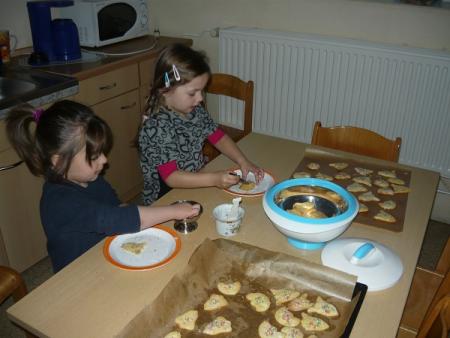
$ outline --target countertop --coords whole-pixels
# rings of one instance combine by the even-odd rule
[[[198,221],[199,226],[196,231],[185,235],[181,234],[181,249],[178,255],[167,265],[148,271],[125,271],[111,264],[104,258],[102,250],[104,242],[98,244],[7,310],[9,317],[13,322],[42,337],[112,337],[118,335],[130,321],[155,299],[171,278],[184,268],[195,249],[207,238],[218,238],[212,213],[216,205],[230,202],[234,196],[216,188],[201,188],[197,189],[174,189],[157,201],[156,205],[166,205],[178,200],[194,200],[202,204],[204,210]],[[395,337],[409,290],[431,210],[439,177],[439,173],[327,149],[333,155],[397,167],[411,170],[410,192],[407,205],[403,232],[394,232],[354,222],[341,237],[367,238],[388,246],[398,254],[404,265],[404,274],[397,284],[386,290],[367,293],[350,337],[360,338]],[[272,174],[278,182],[289,178],[307,151],[322,150],[326,149],[302,143],[253,133],[240,140],[239,146],[253,161]],[[302,258],[320,264],[321,250],[311,251],[298,250],[288,244],[285,236],[278,232],[263,211],[261,197],[243,198],[242,206],[246,213],[239,233],[230,239]],[[207,165],[206,172],[235,167],[230,160],[222,155]],[[166,222],[167,226],[172,227],[174,222]]]

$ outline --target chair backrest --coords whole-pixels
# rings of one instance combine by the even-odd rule
[[[249,134],[252,130],[253,95],[254,84],[251,80],[246,82],[233,75],[220,73],[213,73],[211,79],[211,80],[206,90],[209,93],[228,96],[244,101],[244,136]]]
[[[417,334],[417,338],[447,338],[449,333],[450,327],[450,294],[447,294],[438,301],[433,308],[431,308],[429,312],[425,318]]]
[[[13,269],[5,266],[0,266],[0,304],[6,299],[11,296],[13,297],[14,301],[18,301],[27,294],[26,286],[23,279],[19,273]]]
[[[397,137],[395,140],[391,140],[379,134],[368,129],[350,126],[322,127],[321,122],[315,122],[311,143],[317,145],[358,154],[391,161],[398,162],[400,152],[401,138]]]

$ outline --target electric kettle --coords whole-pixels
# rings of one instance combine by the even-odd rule
[[[54,0],[52,1],[28,1],[27,4],[32,36],[34,52],[30,56],[28,62],[33,65],[44,64],[56,61],[65,61],[81,59],[81,52],[77,27],[71,19],[65,18],[60,18],[52,20],[51,15],[51,7],[65,7],[74,5],[74,0]]]

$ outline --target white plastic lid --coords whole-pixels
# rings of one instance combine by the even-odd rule
[[[395,284],[401,277],[403,273],[403,265],[397,254],[387,247],[375,241],[361,238],[342,238],[328,242],[324,248],[321,255],[322,263],[326,266],[354,275],[358,277],[358,282],[368,285],[368,291],[375,291],[387,289]]]

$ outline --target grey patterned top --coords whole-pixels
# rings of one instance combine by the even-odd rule
[[[159,197],[160,189],[160,178],[157,170],[158,166],[175,160],[177,164],[177,169],[191,172],[195,172],[201,169],[205,165],[202,151],[203,145],[208,136],[216,131],[218,126],[212,119],[207,111],[202,106],[197,106],[192,112],[186,115],[182,115],[174,111],[170,111],[166,108],[161,108],[159,112],[151,115],[144,123],[140,131],[138,140],[140,152],[140,162],[144,180],[143,200],[144,204],[149,205]]]

